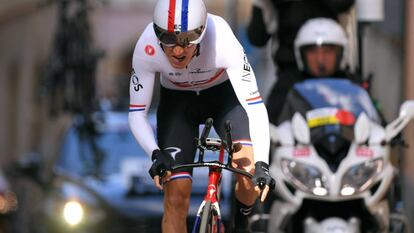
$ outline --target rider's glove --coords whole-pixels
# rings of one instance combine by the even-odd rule
[[[255,173],[253,177],[253,183],[254,181],[255,185],[259,185],[259,188],[264,189],[266,184],[267,185],[269,186],[270,190],[273,190],[275,187],[275,183],[274,179],[270,176],[269,171],[269,166],[267,163],[260,161],[259,161],[255,163]]]
[[[152,156],[151,158],[153,162],[153,163],[150,169],[149,168],[149,173],[152,178],[154,178],[154,176],[159,175],[161,178],[167,171],[171,171],[171,169],[174,164],[174,160],[170,154],[168,152],[159,150],[160,149],[157,149],[152,152]]]

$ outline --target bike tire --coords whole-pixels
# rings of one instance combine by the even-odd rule
[[[209,233],[216,232],[218,231],[214,231],[213,226],[214,208],[213,210],[211,201],[207,201],[204,207],[203,206],[203,211],[201,217],[201,221],[199,231],[199,233]]]

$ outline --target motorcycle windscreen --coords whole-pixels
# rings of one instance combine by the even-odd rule
[[[361,112],[365,112],[370,119],[376,122],[380,122],[380,119],[376,110],[367,92],[361,87],[346,79],[330,78],[321,78],[319,79],[309,79],[295,85],[293,90],[298,93],[302,100],[306,102],[310,109],[307,110],[329,107],[332,107],[353,113],[355,117],[358,117]]]

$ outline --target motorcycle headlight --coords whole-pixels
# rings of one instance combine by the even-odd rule
[[[302,163],[289,160],[282,160],[281,164],[283,173],[287,176],[296,187],[301,190],[308,193],[319,196],[324,196],[328,194],[327,183],[327,178],[323,175],[319,169],[313,166]]]
[[[104,211],[97,207],[93,207],[86,204],[80,201],[74,200],[69,200],[65,202],[61,213],[65,222],[66,223],[71,226],[75,226],[80,224],[87,225],[91,225],[97,224],[104,219],[105,215]]]
[[[346,196],[353,195],[364,191],[370,187],[373,183],[374,178],[383,171],[384,162],[383,159],[374,159],[376,160],[371,160],[354,166],[348,169],[344,176],[342,180],[340,195]]]
[[[45,207],[46,212],[49,217],[63,223],[64,225],[74,227],[88,225],[95,225],[100,223],[106,217],[106,213],[95,197],[82,188],[69,183],[63,185],[61,190],[52,193],[46,198]]]
[[[79,224],[82,220],[84,216],[84,211],[83,207],[79,202],[75,201],[69,201],[65,203],[63,210],[63,216],[66,222],[70,225],[75,225]]]

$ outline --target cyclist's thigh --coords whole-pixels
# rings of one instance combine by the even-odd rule
[[[195,120],[191,119],[188,109],[191,105],[190,98],[186,95],[191,95],[191,93],[169,90],[162,88],[160,102],[157,113],[157,131],[158,143],[161,149],[167,150],[173,157],[175,159],[176,165],[193,162],[195,156],[196,148],[194,144],[194,138],[198,136],[198,125]],[[176,173],[187,172],[192,175],[192,169],[182,169],[175,172]],[[186,173],[181,176],[185,177]]]
[[[250,172],[254,169],[254,161],[252,144],[250,139],[248,125],[247,115],[245,115],[244,109],[240,106],[235,106],[232,110],[224,113],[222,117],[218,117],[216,122],[218,123],[217,127],[221,128],[220,137],[224,138],[224,129],[223,125],[226,120],[231,120],[232,128],[231,132],[233,141],[241,143],[243,145],[241,150],[233,154],[233,166]]]
[[[250,137],[249,128],[249,122],[247,114],[245,110],[241,105],[236,96],[231,86],[226,86],[227,90],[223,88],[223,92],[218,93],[220,98],[220,99],[224,99],[220,106],[216,107],[213,114],[215,120],[215,124],[214,126],[221,138],[225,138],[225,129],[224,125],[227,120],[230,120],[232,126],[231,133],[233,141],[241,143],[243,146],[241,150],[233,155],[233,166],[243,169],[247,171],[252,171],[254,162],[252,145]]]
[[[224,139],[225,135],[225,130],[224,126],[226,121],[230,120],[232,127],[231,133],[233,141],[237,141],[241,143],[246,146],[251,146],[251,143],[249,129],[249,122],[247,114],[245,110],[241,105],[237,98],[229,82],[220,92],[216,93],[215,100],[220,99],[220,105],[217,105],[215,108],[211,109],[214,120],[214,126],[216,130],[220,137]]]

